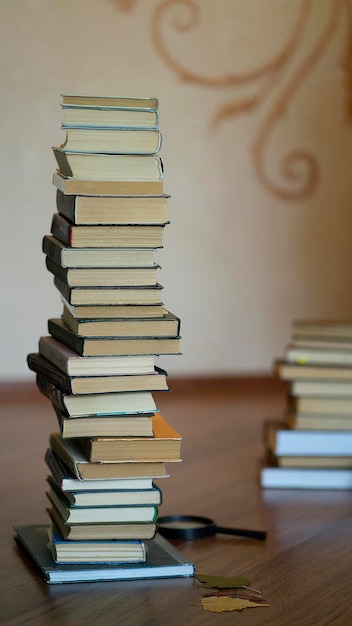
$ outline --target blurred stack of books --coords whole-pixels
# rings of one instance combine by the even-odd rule
[[[154,541],[157,529],[157,515],[162,495],[154,480],[167,477],[166,463],[180,461],[181,436],[161,415],[151,392],[168,390],[167,373],[156,365],[157,356],[165,354],[180,354],[180,319],[165,308],[162,299],[163,288],[157,281],[156,250],[162,246],[167,217],[167,195],[163,193],[163,169],[159,152],[161,144],[157,99],[70,96],[63,95],[65,144],[53,149],[59,168],[52,179],[57,191],[57,210],[52,219],[51,234],[43,237],[46,265],[61,296],[63,308],[61,317],[48,320],[48,335],[39,338],[39,352],[28,354],[28,367],[36,373],[38,388],[52,403],[61,432],[52,434],[45,457],[50,473],[47,479],[50,523],[50,545],[54,563],[69,566],[70,577],[78,564],[78,580],[82,580],[82,564],[89,564],[89,577],[102,578],[100,565],[119,564],[142,563],[145,576],[148,557],[145,541]],[[173,568],[171,575],[191,575],[194,566]],[[160,576],[153,568],[150,575]]]
[[[284,417],[280,420],[266,421],[264,432],[266,459],[261,471],[261,483],[263,487],[322,489],[352,489],[352,322],[298,320],[293,322],[290,343],[285,352],[284,358],[275,363],[276,374],[285,384],[287,397]]]

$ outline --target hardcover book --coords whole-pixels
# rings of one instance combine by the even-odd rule
[[[42,242],[42,250],[47,257],[51,259],[57,264],[65,268],[109,268],[124,267],[128,268],[149,267],[155,267],[156,264],[154,258],[156,248],[104,248],[100,247],[90,248],[74,248],[67,246],[54,236],[50,235],[44,235]]]
[[[70,195],[158,195],[163,194],[163,180],[106,180],[82,178],[74,178],[71,176],[65,176],[60,171],[54,172],[52,181],[54,186],[59,189],[64,193]]]
[[[66,246],[76,248],[153,248],[153,249],[162,247],[164,234],[164,227],[168,223],[143,225],[138,224],[126,225],[74,225],[67,221],[63,216],[58,213],[53,214],[51,226],[51,234]]]
[[[80,336],[70,330],[63,320],[55,318],[48,320],[48,329],[50,334],[60,342],[68,346],[81,356],[85,356],[142,355],[180,354],[180,336],[166,337],[128,337],[124,336],[102,337],[86,337]]]
[[[71,287],[84,287],[145,286],[156,286],[157,271],[159,268],[158,264],[152,267],[124,268],[65,268],[53,261],[50,257],[46,257],[46,266],[49,272]]]
[[[167,221],[167,206],[169,195],[164,194],[157,196],[86,196],[80,195],[74,196],[65,194],[57,189],[56,198],[57,211],[72,223],[77,225],[120,224],[165,224]]]
[[[60,151],[68,153],[74,152],[81,153],[97,154],[142,155],[153,155],[159,152],[161,145],[161,134],[158,129],[142,128],[135,129],[125,128],[90,128],[70,125],[65,128],[66,134],[66,140],[60,147]]]
[[[56,527],[53,524],[49,529],[49,543],[55,563],[97,563],[101,564],[114,563],[140,563],[145,561],[146,557],[145,545],[143,541],[137,540],[116,540],[112,541],[106,540],[74,540],[68,541],[62,537]]]
[[[163,478],[168,476],[164,462],[145,462],[93,463],[89,461],[87,456],[78,442],[82,440],[67,439],[63,439],[59,433],[52,433],[50,437],[50,447],[54,452],[70,469],[75,477],[82,479],[93,480],[144,478]]]
[[[74,152],[66,153],[58,147],[53,147],[53,152],[57,162],[60,172],[65,176],[81,179],[111,181],[158,181],[163,179],[163,165],[160,156],[156,155],[137,155],[131,154],[127,155],[113,154],[98,154],[87,152]]]

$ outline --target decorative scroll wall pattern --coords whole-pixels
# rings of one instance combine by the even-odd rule
[[[245,98],[235,98],[221,107],[216,113],[211,121],[211,127],[215,129],[227,119],[262,108],[271,98],[274,86],[276,95],[264,114],[252,146],[252,158],[256,173],[263,186],[274,195],[286,201],[298,200],[306,197],[316,189],[319,181],[319,166],[318,159],[312,151],[301,148],[295,148],[285,154],[279,165],[280,182],[273,181],[267,169],[267,152],[269,142],[275,127],[284,116],[299,87],[307,78],[331,42],[341,20],[346,20],[348,34],[341,61],[341,66],[345,72],[348,97],[348,118],[352,119],[352,13],[350,0],[330,0],[329,12],[315,41],[311,42],[305,56],[294,70],[288,68],[291,63],[306,32],[310,21],[315,0],[301,0],[296,20],[288,37],[281,50],[265,63],[245,73],[225,73],[215,77],[203,75],[191,69],[191,60],[185,67],[175,56],[174,52],[168,48],[168,39],[164,34],[167,26],[185,35],[198,27],[203,3],[192,0],[164,0],[153,7],[151,23],[151,39],[158,53],[165,63],[180,79],[201,87],[205,86],[217,89],[235,88],[250,85],[255,94]],[[128,12],[134,9],[137,0],[115,0],[119,9]]]

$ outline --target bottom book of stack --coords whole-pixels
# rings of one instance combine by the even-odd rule
[[[171,544],[163,537],[157,533],[153,539],[144,542],[142,550],[145,549],[145,560],[140,561],[144,556],[141,552],[136,562],[70,563],[56,563],[52,551],[52,540],[50,526],[44,525],[15,526],[15,539],[19,546],[23,548],[37,566],[48,584],[76,582],[108,581],[179,577],[188,577],[194,575],[194,565],[190,562]]]

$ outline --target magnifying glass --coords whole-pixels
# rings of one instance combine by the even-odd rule
[[[157,523],[160,534],[167,538],[182,539],[191,540],[201,538],[214,536],[217,534],[226,534],[252,538],[261,540],[265,540],[267,533],[264,531],[260,531],[217,526],[213,520],[207,517],[190,515],[171,515],[158,518]]]

